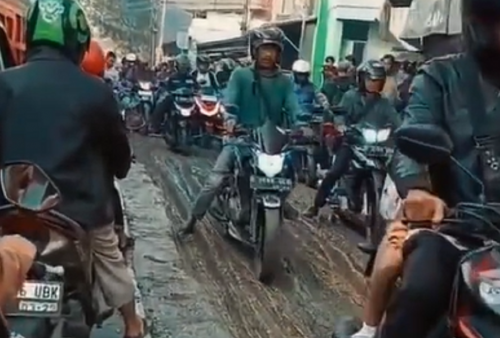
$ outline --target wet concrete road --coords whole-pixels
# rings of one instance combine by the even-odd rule
[[[178,337],[291,338],[300,337],[315,338],[330,337],[335,316],[358,313],[363,299],[364,286],[361,270],[362,258],[355,248],[355,241],[360,238],[343,228],[317,224],[306,220],[288,222],[282,240],[286,261],[277,281],[272,287],[262,285],[253,277],[249,258],[234,244],[222,238],[215,228],[216,223],[208,217],[200,224],[192,241],[178,245],[172,238],[172,230],[183,222],[213,163],[209,156],[182,156],[168,151],[162,140],[135,136],[131,140],[138,162],[130,176],[122,185],[133,234],[136,238],[135,268],[147,315],[152,319],[152,338]],[[300,185],[292,195],[292,204],[301,210],[313,199],[313,191]]]

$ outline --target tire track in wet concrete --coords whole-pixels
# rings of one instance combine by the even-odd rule
[[[352,257],[341,251],[352,251],[351,245],[343,236],[308,222],[293,222],[283,237],[284,244],[290,249],[285,252],[290,261],[292,273],[284,276],[291,280],[288,287],[265,287],[255,280],[246,257],[220,236],[214,228],[214,221],[202,221],[192,243],[187,243],[179,248],[184,257],[185,266],[194,277],[203,284],[206,292],[212,296],[209,301],[221,310],[220,314],[235,338],[258,337],[286,338],[297,337],[326,337],[331,332],[334,316],[357,310],[352,304],[363,301],[359,295],[363,287],[359,273]],[[168,200],[167,212],[174,222],[181,222],[187,215],[188,209],[206,177],[212,161],[202,158],[187,158],[169,153],[163,143],[157,140],[135,138],[134,145],[139,161],[144,162],[154,180],[163,190]]]

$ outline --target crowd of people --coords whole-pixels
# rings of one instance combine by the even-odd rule
[[[398,63],[391,54],[359,64],[351,56],[337,63],[332,56],[325,59],[322,88],[316,88],[310,79],[311,67],[306,60],[297,60],[292,68],[292,78],[279,67],[284,40],[283,32],[274,26],[253,30],[250,41],[252,65],[238,67],[236,60],[226,59],[214,63],[206,56],[198,56],[194,72],[186,55],[180,55],[156,68],[139,61],[135,54],[125,55],[117,67],[117,54],[105,52],[94,42],[83,10],[76,1],[64,0],[66,10],[58,12],[59,20],[48,20],[40,10],[40,0],[33,0],[26,23],[26,64],[0,72],[0,159],[3,164],[22,160],[37,163],[61,190],[64,200],[57,208],[62,213],[79,223],[91,239],[97,279],[109,306],[119,309],[125,323],[124,338],[145,337],[146,327],[135,311],[134,286],[118,246],[111,210],[114,178],[125,178],[131,165],[132,154],[115,97],[106,82],[125,80],[133,82],[141,78],[163,81],[168,91],[181,86],[208,86],[223,92],[224,105],[238,107],[237,122],[254,129],[267,121],[286,128],[297,127],[298,118],[312,102],[328,111],[333,107],[340,107],[348,113],[340,118],[333,116],[339,128],[366,121],[374,125],[391,127],[429,125],[443,131],[453,144],[452,153],[459,165],[424,166],[397,149],[392,160],[390,173],[403,200],[399,218],[388,226],[386,235],[379,246],[363,317],[364,325],[354,338],[425,338],[446,311],[450,300],[450,290],[459,261],[470,248],[456,245],[433,231],[445,217],[447,209],[464,202],[497,202],[500,191],[499,161],[498,102],[500,84],[499,3],[482,0],[462,0],[463,37],[467,52],[430,61],[422,66],[407,62]],[[28,241],[18,236],[0,240],[0,306],[14,296],[36,254],[36,248]],[[181,240],[191,235],[234,168],[235,154],[232,147],[223,147],[210,174],[187,219],[177,234]],[[345,134],[336,153],[336,159],[319,188],[314,202],[304,213],[305,217],[315,217],[325,202],[325,195],[347,169],[352,153],[350,138]],[[151,133],[155,133],[172,106],[168,96],[156,106],[151,122]],[[412,221],[428,221],[428,231],[411,232],[408,225]],[[235,127],[234,116],[226,121],[228,131]],[[472,173],[481,181],[481,187],[467,174]],[[297,217],[293,212],[284,212],[287,218]]]

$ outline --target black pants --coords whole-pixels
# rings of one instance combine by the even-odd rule
[[[166,115],[168,120],[171,115],[173,104],[173,100],[172,96],[168,95],[157,103],[151,115],[149,123],[151,127],[154,132],[160,132],[161,126],[164,121]]]
[[[334,162],[331,168],[327,173],[325,177],[322,181],[318,189],[314,202],[315,206],[319,208],[323,206],[326,202],[327,198],[335,184],[348,169],[352,156],[352,150],[350,146],[344,143],[339,149],[336,154]]]
[[[380,338],[426,338],[448,309],[453,282],[459,261],[464,251],[460,250],[439,235],[428,231],[423,231],[410,239],[405,246],[405,263],[402,275],[402,283],[386,312],[386,319],[380,329]]]

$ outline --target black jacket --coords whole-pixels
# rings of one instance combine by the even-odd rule
[[[131,151],[116,102],[110,89],[100,80],[84,73],[76,66],[56,51],[49,49],[39,49],[28,57],[27,64],[0,73],[0,146],[4,162],[25,160],[37,164],[51,177],[62,193],[62,201],[57,208],[61,212],[80,223],[87,230],[110,223],[114,218],[111,206],[111,198],[114,177],[125,178],[131,164]]]
[[[453,156],[459,161],[461,165],[476,176],[481,177],[478,165],[478,153],[473,140],[473,128],[471,124],[470,115],[476,113],[469,110],[468,96],[466,92],[471,86],[470,80],[465,72],[468,67],[474,67],[471,60],[462,54],[458,54],[433,60],[422,67],[414,79],[410,90],[409,103],[405,110],[403,125],[422,124],[431,124],[439,126],[448,133],[454,145]],[[480,188],[464,171],[455,165],[443,165],[426,167],[397,152],[394,163],[394,180],[401,195],[405,196],[410,189],[420,189],[433,190],[451,206],[461,202],[478,202]],[[500,98],[497,91],[483,82],[479,91],[489,95],[485,95],[486,99],[487,119],[483,122],[492,129],[490,135],[499,138],[498,126],[500,122]],[[472,106],[476,106],[476,102],[472,102]]]

